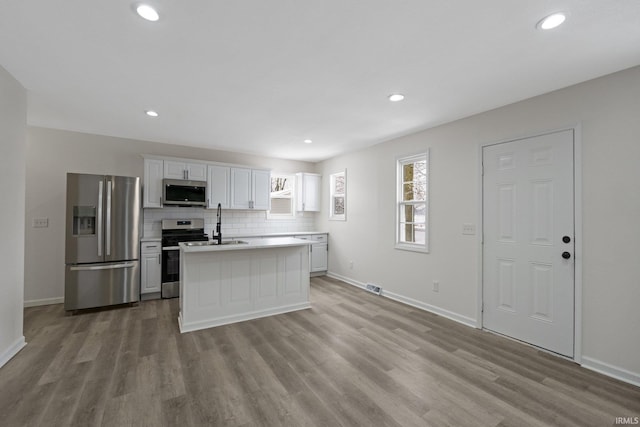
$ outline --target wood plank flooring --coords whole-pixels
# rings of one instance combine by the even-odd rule
[[[326,277],[312,278],[312,309],[180,335],[177,324],[178,299],[141,302],[137,307],[104,310],[66,317],[62,305],[25,308],[25,334],[28,345],[0,370],[0,426],[424,426],[616,426],[616,417],[640,417],[640,388],[616,381],[521,344],[382,298]]]

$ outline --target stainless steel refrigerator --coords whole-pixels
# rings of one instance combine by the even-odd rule
[[[140,178],[68,173],[67,180],[65,275],[65,311],[74,310],[126,303],[138,301],[140,284],[139,245],[140,231],[141,199]]]

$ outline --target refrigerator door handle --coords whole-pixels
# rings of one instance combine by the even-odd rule
[[[126,262],[128,263],[123,263],[103,265],[79,266],[74,266],[70,267],[70,271],[86,271],[105,270],[125,268],[131,268],[135,266],[135,263],[131,262]]]
[[[98,201],[97,224],[97,229],[98,233],[97,238],[97,254],[100,258],[102,256],[103,242],[103,181],[101,180],[98,184]]]
[[[111,211],[111,207],[112,191],[113,181],[107,181],[107,188],[106,211],[106,245],[105,243],[106,249],[106,254],[107,256],[111,255],[111,218],[112,220]]]

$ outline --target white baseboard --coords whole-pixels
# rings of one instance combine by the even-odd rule
[[[0,368],[3,366],[13,357],[25,346],[26,346],[26,342],[24,336],[22,336],[13,342],[9,348],[4,351],[0,356]]]
[[[476,328],[477,323],[476,319],[461,315],[457,313],[435,306],[401,295],[387,291],[383,287],[381,295],[388,298],[425,311],[433,313],[473,328]],[[346,283],[360,288],[365,289],[366,284],[344,276],[328,271],[327,276],[340,280]]]
[[[55,298],[51,298],[32,300],[24,301],[24,307],[30,307],[48,305],[56,304],[60,304],[64,302],[64,298],[62,297],[59,297]]]
[[[605,375],[634,385],[640,387],[640,374],[629,371],[595,359],[586,356],[582,356],[582,362],[581,366],[585,368]]]

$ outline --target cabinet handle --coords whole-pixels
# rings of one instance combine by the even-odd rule
[[[188,179],[188,170],[184,169],[186,170],[183,170],[183,177],[184,179]]]
[[[249,201],[249,208],[252,209],[254,208],[254,203],[253,201]]]
[[[158,254],[158,263],[161,264],[161,254]]]

